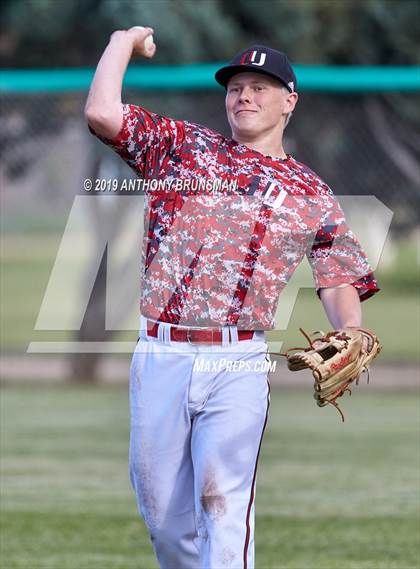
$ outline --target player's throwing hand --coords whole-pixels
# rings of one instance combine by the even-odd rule
[[[153,36],[154,30],[149,27],[135,26],[126,31],[133,39],[133,52],[144,57],[148,58],[152,58],[156,51],[156,46],[154,42]]]

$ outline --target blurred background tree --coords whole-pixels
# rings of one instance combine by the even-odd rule
[[[292,61],[304,64],[338,64],[403,65],[419,63],[420,3],[416,0],[229,0],[180,0],[174,1],[90,0],[2,0],[1,9],[0,67],[63,67],[95,65],[109,36],[114,30],[131,27],[134,23],[154,27],[159,49],[155,59],[156,63],[182,63],[211,61],[227,59],[248,45],[251,35],[256,42],[275,45],[289,54]]]

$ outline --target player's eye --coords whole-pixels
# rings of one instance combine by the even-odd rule
[[[256,91],[262,91],[266,88],[264,86],[260,85],[256,85],[255,88]]]

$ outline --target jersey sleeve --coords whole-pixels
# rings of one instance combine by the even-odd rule
[[[342,210],[334,196],[331,194],[325,197],[324,209],[325,214],[311,244],[307,251],[307,256],[312,269],[318,295],[321,288],[336,287],[345,284],[350,284],[356,288],[361,301],[365,300],[380,290],[365,253],[357,239],[347,224]]]
[[[90,132],[104,143],[114,150],[141,178],[159,178],[163,161],[166,156],[181,146],[184,138],[184,122],[155,114],[139,106],[130,104],[123,104],[123,122],[119,132],[114,139],[105,138],[96,133],[93,128],[89,126]]]

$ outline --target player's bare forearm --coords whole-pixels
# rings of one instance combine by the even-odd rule
[[[118,134],[122,123],[122,103],[121,96],[123,79],[129,62],[134,52],[145,57],[153,57],[156,47],[153,42],[145,45],[145,39],[153,33],[152,28],[143,28],[135,27],[126,31],[122,30],[114,32],[97,66],[85,107],[85,116],[87,121],[97,133],[108,138],[113,138]]]
[[[351,285],[334,288],[322,288],[320,292],[320,296],[325,311],[330,322],[335,329],[341,329],[351,327],[360,327],[362,322],[362,313],[360,300],[357,290]]]

